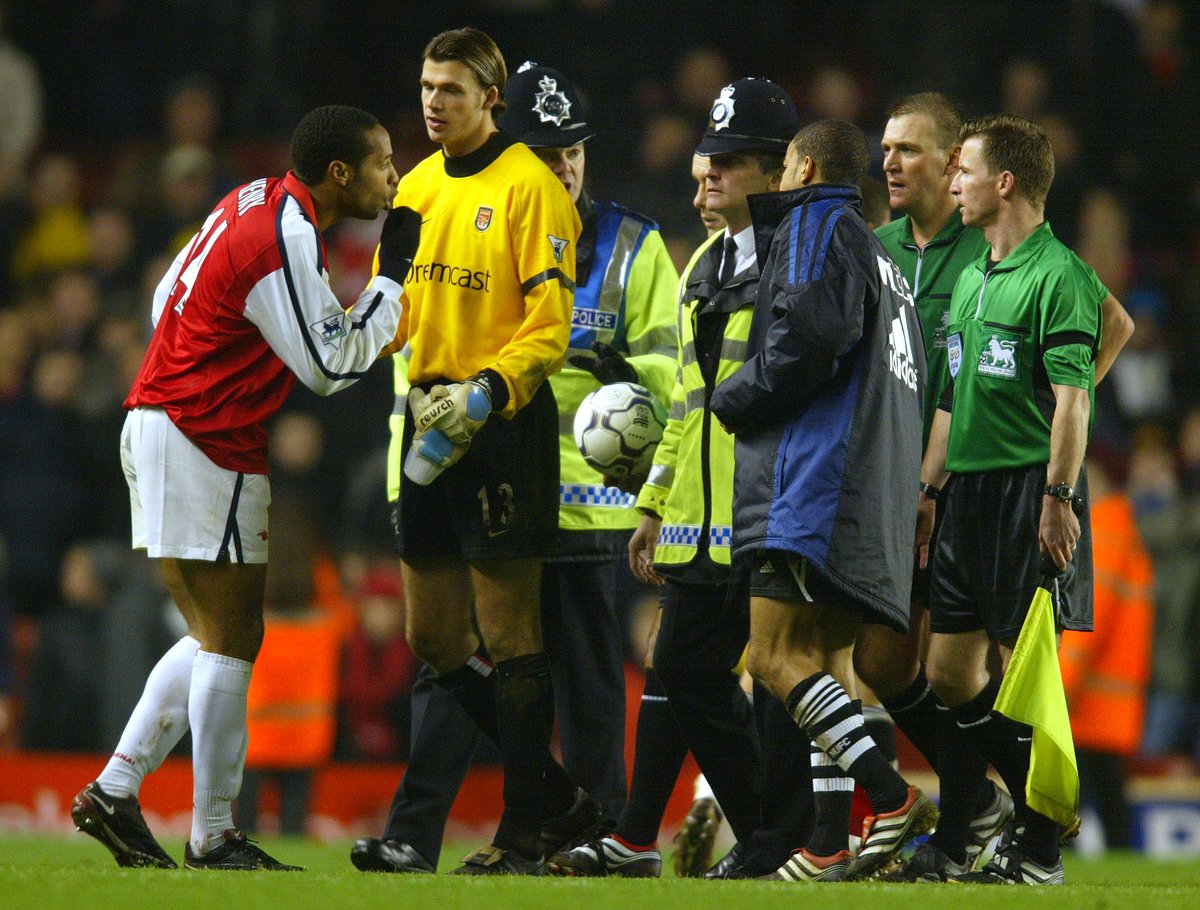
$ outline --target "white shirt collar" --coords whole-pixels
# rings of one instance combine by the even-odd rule
[[[735,262],[735,274],[739,274],[749,268],[756,260],[756,251],[753,224],[732,236],[737,248],[737,256]],[[729,237],[729,231],[727,227],[724,236]]]

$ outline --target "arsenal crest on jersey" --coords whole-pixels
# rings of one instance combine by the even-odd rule
[[[480,232],[486,231],[490,226],[492,221],[493,211],[493,207],[480,206],[477,212],[475,223],[475,229]]]

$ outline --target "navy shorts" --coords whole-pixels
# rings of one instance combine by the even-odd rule
[[[421,558],[461,558],[469,562],[490,559],[544,558],[553,552],[558,522],[559,486],[558,409],[549,383],[544,381],[530,402],[509,421],[494,413],[473,438],[465,455],[426,486],[417,485],[402,474],[395,530],[396,549],[398,556]],[[413,423],[410,413],[404,423],[401,458],[406,457],[412,443]],[[420,384],[423,389],[436,383]]]
[[[940,634],[985,630],[991,640],[1012,640],[1018,635],[1034,595],[1043,578],[1038,541],[1038,530],[1046,478],[1045,464],[1017,469],[953,475],[944,494],[945,514],[933,550],[929,606],[931,630]],[[1047,586],[1055,600],[1057,628],[1092,631],[1092,553],[1085,470],[1075,488],[1084,501],[1075,508],[1081,527],[1081,538],[1065,573]]]

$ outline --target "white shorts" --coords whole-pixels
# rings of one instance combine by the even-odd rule
[[[176,427],[163,410],[155,408],[137,408],[128,413],[121,436],[121,461],[130,490],[133,548],[146,549],[149,556],[238,563],[266,563],[268,551],[268,513],[271,496],[268,476],[260,474],[245,474],[218,467]]]

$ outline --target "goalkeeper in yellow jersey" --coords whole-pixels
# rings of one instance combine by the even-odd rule
[[[549,665],[543,646],[538,598],[542,560],[554,547],[558,507],[558,414],[547,377],[561,368],[569,339],[579,218],[566,189],[531,151],[497,130],[508,71],[492,38],[466,27],[437,35],[426,47],[420,82],[427,135],[442,147],[402,178],[394,202],[422,213],[422,240],[405,283],[404,310],[395,348],[406,345],[409,380],[396,537],[406,592],[408,641],[486,735],[499,744],[504,759],[504,812],[492,843],[467,857],[458,872],[472,874],[534,873],[541,866],[543,821],[593,823],[599,808],[582,796],[548,751],[555,706]]]

